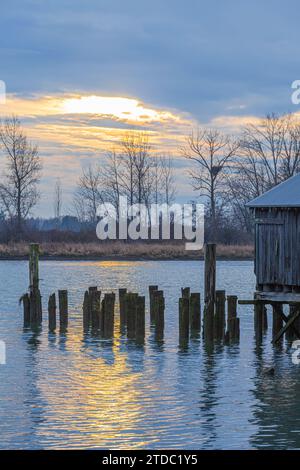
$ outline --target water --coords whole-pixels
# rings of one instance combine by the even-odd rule
[[[46,322],[41,334],[22,329],[22,310],[17,300],[27,288],[27,263],[19,261],[0,261],[1,302],[0,307],[0,339],[7,343],[7,365],[0,365],[0,448],[18,449],[85,448],[135,449],[142,448],[233,449],[264,448],[300,448],[300,393],[299,366],[293,364],[291,358],[292,351],[286,344],[281,348],[272,348],[269,336],[265,337],[262,348],[254,342],[252,307],[240,306],[241,330],[240,346],[215,346],[215,351],[207,350],[200,339],[191,342],[188,350],[183,351],[178,348],[178,319],[177,304],[181,287],[191,286],[192,291],[203,291],[203,263],[191,261],[120,262],[50,261],[40,263],[41,290],[45,310],[48,295],[59,288],[66,288],[69,292],[70,314],[69,331],[64,335],[48,334]],[[138,346],[119,335],[117,325],[114,342],[83,336],[81,307],[85,287],[98,284],[104,290],[111,290],[122,286],[147,295],[148,285],[157,283],[166,293],[166,323],[164,343],[156,344],[148,324],[145,347]],[[218,287],[242,298],[252,298],[254,287],[253,266],[251,262],[218,262]],[[267,366],[275,366],[275,376],[266,376],[261,372]]]

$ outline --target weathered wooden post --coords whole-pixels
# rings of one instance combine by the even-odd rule
[[[216,280],[216,243],[209,243],[204,246],[205,264],[204,293],[204,338],[209,341],[213,341],[214,331],[214,312],[215,302]]]
[[[155,319],[154,317],[155,325],[155,339],[158,341],[162,340],[164,335],[164,319],[165,303],[163,291],[155,291],[153,300],[154,304],[154,313]]]
[[[136,333],[136,341],[141,344],[145,343],[144,342],[145,336],[145,297],[143,296],[138,296],[136,299],[136,323],[135,327]]]
[[[107,293],[104,295],[103,310],[103,334],[105,338],[111,338],[113,337],[114,327],[114,316],[115,298],[115,294],[113,293]]]
[[[152,325],[155,321],[155,316],[154,307],[153,296],[154,292],[158,290],[158,286],[156,285],[150,285],[149,287],[149,291],[150,309],[150,321]]]
[[[225,314],[226,294],[225,290],[217,290],[216,293],[215,315],[214,318],[214,335],[217,340],[223,340],[225,335],[225,321],[226,323]]]
[[[58,291],[59,303],[59,311],[60,329],[63,331],[67,329],[68,325],[68,294],[67,290],[60,290]]]
[[[26,328],[30,326],[30,298],[28,293],[26,293],[21,297],[20,302],[21,303],[22,301],[23,305],[23,324],[24,328]]]
[[[48,323],[49,331],[53,332],[56,328],[56,298],[55,293],[54,293],[50,295],[48,302]]]
[[[237,316],[237,303],[238,299],[237,296],[232,295],[228,295],[230,296],[227,296],[227,327],[226,340],[229,340],[230,342],[234,341],[239,340],[240,334],[240,320]]]
[[[83,305],[82,309],[83,311],[83,328],[84,332],[87,332],[89,330],[90,324],[90,309],[89,292],[87,291],[85,291]]]
[[[179,301],[179,343],[180,345],[184,345],[188,343],[189,339],[189,299],[185,298],[180,298]]]
[[[127,292],[127,289],[125,288],[120,288],[119,291],[119,303],[120,321],[120,329],[122,333],[125,331],[126,324],[125,307],[125,296]]]
[[[42,310],[41,297],[39,287],[39,244],[33,243],[30,244],[29,259],[29,279],[30,301],[30,321],[31,325],[39,325],[42,321]]]
[[[101,291],[96,290],[92,290],[89,294],[89,303],[91,315],[91,327],[93,331],[94,332],[95,332],[100,329],[100,320],[101,300]]]
[[[190,287],[184,287],[186,288],[181,288],[181,297],[184,298],[188,298],[189,300],[190,296]]]
[[[254,320],[255,336],[257,341],[261,341],[264,329],[265,317],[266,317],[265,312],[265,306],[263,302],[257,301],[254,305]]]
[[[136,302],[138,295],[139,294],[133,293],[126,293],[125,296],[125,312],[127,324],[127,337],[131,339],[135,337],[136,331]]]
[[[191,335],[193,336],[199,334],[201,329],[201,306],[200,293],[191,293],[189,299],[189,305],[190,325]]]
[[[281,303],[274,303],[272,304],[273,314],[272,335],[273,339],[275,338],[283,326],[283,318],[282,320],[283,307]]]

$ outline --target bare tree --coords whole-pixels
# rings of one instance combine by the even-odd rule
[[[119,199],[122,194],[123,190],[123,165],[122,156],[114,149],[106,154],[106,160],[103,166],[103,173],[104,179],[105,193],[107,197],[107,201],[111,201],[118,210]]]
[[[241,141],[241,158],[239,160],[239,168],[246,172],[257,186],[257,176],[259,175],[260,185],[263,181],[262,191],[270,188],[298,172],[300,168],[300,125],[293,116],[289,115],[280,116],[272,114],[262,119],[256,124],[250,124],[244,128]]]
[[[62,203],[62,189],[61,182],[60,178],[57,178],[55,185],[54,192],[54,217],[58,219],[61,215]]]
[[[37,186],[40,179],[41,169],[41,162],[38,154],[38,150],[37,146],[31,144],[28,140],[17,117],[13,116],[4,120],[0,125],[0,144],[3,152],[7,160],[6,171],[5,171],[0,184],[0,201],[6,215],[16,221],[19,237],[23,230],[23,222],[37,202],[39,197]]]
[[[271,114],[262,119],[256,124],[250,124],[245,127],[242,133],[239,155],[235,157],[234,163],[231,167],[231,172],[228,176],[228,185],[230,189],[231,197],[231,205],[234,215],[249,232],[252,227],[252,219],[249,211],[245,208],[245,204],[250,200],[258,196],[287,178],[292,176],[300,170],[300,126],[295,117],[288,115],[279,116],[274,114]]]
[[[164,203],[170,204],[174,202],[176,194],[176,189],[174,173],[174,169],[173,160],[169,154],[168,156],[160,158],[160,179],[162,195],[162,199]]]
[[[78,182],[74,197],[74,205],[78,218],[83,221],[95,222],[97,219],[97,209],[99,203],[103,202],[103,182],[104,180],[103,173],[99,165],[90,165],[86,168],[84,168]]]
[[[228,136],[223,135],[220,131],[212,129],[201,129],[196,133],[193,132],[187,139],[187,144],[182,150],[184,157],[195,164],[189,171],[193,187],[199,194],[199,195],[208,199],[208,203],[209,214],[213,230],[213,237],[215,236],[217,213],[217,207],[224,199],[226,180],[226,176],[229,166],[239,147],[239,143]]]
[[[148,198],[147,191],[149,190],[147,178],[149,176],[149,172],[152,165],[152,159],[150,153],[150,146],[148,136],[142,132],[129,132],[124,137],[121,143],[121,151],[125,168],[126,170],[121,176],[122,184],[124,188],[126,188],[129,198],[131,204],[145,202]]]

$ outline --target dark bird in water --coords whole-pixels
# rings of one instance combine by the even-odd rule
[[[263,371],[263,375],[270,376],[274,376],[275,374],[275,368],[273,367],[266,367],[268,368],[264,368]]]

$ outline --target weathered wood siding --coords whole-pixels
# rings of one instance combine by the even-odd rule
[[[263,290],[269,288],[274,290],[295,289],[300,288],[300,208],[294,208],[280,209],[274,208],[264,209],[255,209],[256,228],[255,255],[255,271],[257,278],[258,287]]]

